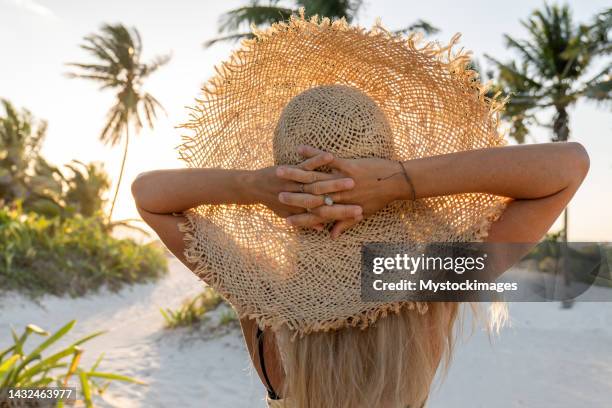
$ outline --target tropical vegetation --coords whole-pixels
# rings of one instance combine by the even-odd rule
[[[287,20],[293,14],[297,14],[300,8],[304,8],[304,13],[306,18],[316,15],[333,19],[343,18],[349,23],[354,20],[363,4],[363,0],[295,0],[291,2],[292,6],[283,6],[279,0],[269,0],[265,3],[259,0],[251,0],[247,5],[232,9],[221,15],[219,19],[218,29],[219,37],[206,41],[203,46],[208,47],[219,42],[235,41],[245,38],[251,38],[250,26],[265,27],[279,21]],[[425,20],[417,20],[406,27],[395,31],[400,34],[410,31],[421,31],[426,34],[433,34],[440,31]]]
[[[77,401],[89,408],[94,406],[94,396],[103,394],[112,382],[117,381],[144,384],[142,381],[126,376],[110,372],[99,371],[99,368],[103,358],[103,354],[99,356],[93,365],[89,368],[82,368],[81,359],[85,351],[83,344],[103,334],[105,332],[95,332],[85,336],[53,352],[49,352],[50,348],[63,340],[77,322],[72,320],[52,334],[33,324],[28,324],[20,335],[13,329],[11,333],[13,344],[0,352],[0,390],[11,388],[58,387],[69,387],[73,379],[78,382],[80,386]],[[46,338],[30,350],[26,352],[26,343],[32,335]],[[11,406],[8,398],[0,396],[0,404]],[[61,408],[69,404],[65,402],[59,402],[56,406]]]
[[[79,296],[102,287],[115,291],[128,284],[152,281],[164,275],[167,269],[167,260],[164,251],[154,243],[140,244],[131,239],[121,239],[111,236],[99,218],[83,216],[79,214],[67,218],[57,217],[48,217],[32,212],[25,213],[19,206],[0,207],[0,287],[4,290],[15,290],[34,297],[44,294]]]
[[[208,286],[203,292],[190,299],[185,300],[179,308],[173,310],[169,308],[159,309],[166,322],[166,327],[172,329],[180,327],[184,327],[195,326],[208,320],[208,313],[214,310],[224,302],[223,298]],[[224,322],[228,320],[227,316],[223,318]]]
[[[104,196],[110,185],[108,177],[100,163],[83,163],[76,160],[62,168],[50,164],[41,154],[41,148],[46,134],[47,122],[35,118],[27,109],[18,110],[7,100],[1,100],[5,115],[0,116],[0,201],[6,204],[20,202],[24,211],[33,212],[50,217],[56,216],[67,217],[77,214],[85,216],[101,216],[105,202]]]
[[[612,100],[612,62],[609,58],[612,48],[609,36],[612,25],[612,8],[599,13],[589,22],[578,24],[574,22],[569,6],[551,5],[545,4],[542,10],[535,10],[527,20],[520,22],[528,33],[527,39],[516,39],[508,35],[504,35],[507,47],[516,53],[517,59],[504,63],[491,56],[486,57],[497,69],[497,89],[510,96],[503,117],[511,124],[510,134],[518,143],[523,143],[533,126],[544,126],[552,131],[551,141],[562,142],[570,139],[569,109],[580,100],[589,100],[609,107]],[[564,216],[564,240],[567,240],[567,210]]]
[[[521,23],[528,33],[527,39],[517,39],[505,34],[506,46],[517,54],[517,59],[504,63],[491,56],[486,57],[498,70],[497,82],[498,88],[511,97],[506,107],[504,116],[512,125],[510,135],[520,143],[524,142],[531,126],[540,125],[552,129],[552,141],[566,141],[570,138],[569,115],[568,109],[581,99],[589,100],[608,105],[612,99],[612,80],[611,76],[612,62],[609,58],[612,48],[609,36],[612,25],[612,8],[595,15],[592,22],[577,24],[573,21],[570,8],[566,5],[545,5],[543,9],[534,11],[530,17]],[[552,109],[552,116],[547,121],[540,118]]]
[[[535,10],[522,24],[528,33],[527,39],[517,39],[505,34],[506,46],[517,54],[516,60],[504,63],[491,56],[486,57],[497,68],[496,89],[510,96],[503,117],[511,124],[510,135],[519,143],[523,143],[533,126],[542,126],[552,130],[552,142],[564,142],[570,140],[570,109],[580,100],[593,101],[601,105],[609,105],[612,100],[612,63],[609,57],[612,50],[609,35],[612,24],[612,7],[595,15],[591,22],[579,24],[574,23],[569,5],[545,4],[541,10]],[[561,242],[568,242],[568,211],[564,209]],[[563,274],[569,274],[569,251],[563,250]],[[570,307],[572,302],[563,302],[564,307]]]
[[[124,140],[124,148],[120,171],[108,216],[109,221],[113,213],[124,171],[127,157],[131,128],[137,132],[142,130],[144,122],[152,129],[159,110],[164,110],[159,101],[151,94],[142,89],[144,81],[161,67],[169,62],[170,55],[157,56],[147,63],[142,61],[142,41],[139,31],[135,28],[129,28],[121,24],[104,24],[98,32],[85,37],[81,48],[86,51],[94,58],[94,62],[84,63],[68,63],[76,71],[68,73],[69,77],[89,80],[99,84],[101,90],[109,89],[116,91],[116,98],[107,115],[107,121],[99,136],[102,142],[114,146]]]
[[[154,280],[167,271],[165,252],[153,244],[142,245],[130,239],[119,239],[111,236],[111,226],[104,215],[105,197],[110,184],[107,174],[99,163],[85,163],[74,161],[62,167],[49,164],[41,154],[41,145],[45,137],[46,123],[35,118],[29,111],[16,109],[9,101],[2,100],[4,115],[0,116],[0,287],[4,290],[16,290],[35,297],[45,293],[78,296],[105,285],[111,290],[116,290],[125,284]]]

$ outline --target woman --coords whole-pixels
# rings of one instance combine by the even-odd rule
[[[345,286],[354,289],[359,276],[359,246],[366,242],[465,240],[535,244],[541,239],[577,190],[588,170],[588,155],[578,143],[561,143],[503,147],[489,115],[490,102],[466,91],[456,77],[440,78],[429,97],[422,81],[415,85],[412,99],[398,98],[410,109],[402,115],[389,103],[395,95],[411,88],[395,88],[394,94],[383,94],[372,88],[373,79],[359,75],[368,94],[348,86],[296,85],[296,81],[309,75],[304,69],[293,80],[279,82],[277,72],[271,80],[275,95],[287,92],[280,117],[268,133],[270,119],[249,115],[248,109],[232,110],[245,99],[244,72],[232,71],[241,77],[224,77],[215,84],[238,87],[230,93],[240,98],[228,101],[224,110],[213,109],[224,98],[212,99],[200,113],[205,116],[222,111],[231,118],[199,117],[192,124],[207,137],[200,147],[190,142],[185,149],[199,159],[191,169],[158,170],[141,174],[131,186],[139,213],[165,244],[187,267],[226,296],[239,311],[244,337],[255,368],[268,391],[269,405],[275,407],[417,407],[425,405],[436,372],[451,359],[453,330],[460,313],[457,302],[410,302],[388,305],[383,302],[372,307],[359,299],[359,291],[344,291],[345,278],[353,279]],[[363,35],[341,25],[337,32],[302,20],[292,22],[293,28],[308,31],[301,45],[315,38],[318,48],[322,42],[316,36]],[[511,252],[493,254],[503,271],[518,261],[528,248],[524,245]],[[261,115],[271,97],[258,91],[252,111]],[[260,51],[253,76],[265,69],[266,60]],[[417,111],[435,98],[439,106]],[[274,159],[275,166],[256,166]],[[210,94],[223,95],[224,87]],[[457,86],[457,95],[447,95]],[[446,118],[456,113],[456,122]]]
[[[132,189],[138,210],[144,220],[153,228],[170,251],[186,265],[193,267],[186,259],[184,237],[178,227],[185,219],[172,215],[203,204],[235,203],[239,204],[262,203],[281,216],[293,214],[286,219],[293,224],[313,227],[329,222],[335,222],[330,238],[337,237],[344,229],[395,200],[411,199],[411,190],[399,176],[378,183],[377,178],[397,172],[397,162],[381,159],[341,159],[304,145],[299,151],[306,159],[297,167],[276,166],[253,171],[209,169],[184,169],[152,171],[142,174],[134,181]],[[487,237],[487,242],[537,243],[547,231],[572,198],[588,171],[589,161],[584,149],[579,143],[550,143],[544,144],[483,149],[415,160],[403,163],[411,176],[417,198],[473,192],[486,192],[512,198],[502,216],[492,224]],[[281,390],[285,381],[274,336],[265,336],[263,360],[266,368],[267,378],[264,374],[257,354],[256,326],[251,319],[242,319],[241,323],[249,351],[262,381],[271,390]],[[328,175],[315,170],[323,165],[330,165],[340,171],[337,178],[323,181]],[[323,194],[331,193],[336,205],[328,206],[323,204]],[[297,182],[304,183],[304,193],[294,193]],[[509,265],[518,260],[516,256],[506,261]],[[299,209],[312,209],[305,213]]]

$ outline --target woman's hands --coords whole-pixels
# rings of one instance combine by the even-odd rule
[[[247,176],[248,194],[255,197],[255,201],[264,204],[279,216],[285,218],[300,215],[306,216],[310,220],[317,220],[307,225],[319,230],[323,229],[323,223],[335,220],[353,219],[361,215],[362,211],[361,206],[341,203],[322,207],[317,197],[307,193],[312,186],[326,193],[337,193],[349,190],[355,186],[353,180],[338,174],[332,174],[316,171],[314,169],[330,164],[334,159],[333,155],[324,152],[320,152],[309,156],[305,161],[296,166],[276,166],[260,169]],[[285,203],[279,200],[279,194],[285,194],[282,192],[290,192],[300,199],[300,206]],[[289,221],[290,225],[297,225]],[[286,176],[291,173],[291,177]]]
[[[309,213],[293,213],[286,219],[290,224],[298,226],[311,227],[319,226],[323,223],[332,220],[336,222],[331,232],[331,237],[335,238],[362,219],[380,210],[393,201],[410,197],[411,190],[402,173],[401,164],[388,160],[376,158],[352,159],[335,158],[330,154],[308,146],[299,146],[298,152],[310,160],[317,157],[326,157],[325,164],[333,169],[332,176],[339,180],[351,180],[355,185],[351,188],[337,189],[330,179],[322,180],[307,180],[303,170],[286,166],[278,166],[277,175],[289,182],[294,181],[304,182],[304,192],[297,193],[291,190],[287,190],[279,195],[279,200],[282,204],[294,207],[311,209]],[[330,216],[325,208],[332,208],[324,205],[324,197],[327,193],[336,204],[349,204],[356,205],[362,208],[362,214],[354,217],[335,218]]]

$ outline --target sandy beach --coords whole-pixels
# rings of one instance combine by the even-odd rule
[[[90,366],[101,352],[106,353],[100,369],[132,376],[147,382],[147,386],[113,383],[97,405],[103,407],[204,407],[237,408],[264,407],[264,389],[251,367],[239,330],[235,328],[212,334],[204,329],[193,332],[185,329],[170,331],[163,329],[164,321],[159,311],[161,307],[177,307],[184,299],[200,292],[205,285],[176,260],[171,259],[169,274],[157,283],[133,286],[114,294],[105,291],[79,299],[44,297],[38,304],[11,293],[0,298],[0,348],[10,343],[10,326],[20,332],[25,324],[34,323],[52,332],[71,319],[78,321],[66,342],[97,330],[108,330],[105,334],[85,344],[84,365]],[[433,408],[456,407],[509,407],[566,408],[582,407],[607,408],[612,400],[612,309],[609,303],[579,302],[571,309],[563,311],[558,303],[516,303],[509,306],[513,325],[492,341],[480,330],[458,345],[455,361],[444,383],[432,395],[428,406]]]

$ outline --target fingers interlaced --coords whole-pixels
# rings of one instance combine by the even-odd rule
[[[301,183],[308,184],[320,181],[333,179],[338,177],[332,174],[314,171],[309,171],[305,170],[295,167],[283,166],[279,166],[276,170],[277,177],[284,179]]]
[[[287,218],[287,221],[290,225],[304,227],[312,227],[332,221],[345,220],[353,220],[362,217],[362,211],[361,207],[353,205],[333,205],[331,206],[321,206],[314,208],[310,212],[292,215]]]
[[[354,187],[354,181],[350,178],[342,177],[342,169],[347,163],[346,159],[335,158],[332,154],[315,148],[311,146],[298,146],[298,153],[307,158],[297,166],[281,166],[277,168],[277,176],[289,181],[289,190],[295,192],[283,192],[279,194],[279,201],[286,205],[310,210],[309,212],[295,213],[287,218],[287,223],[293,226],[313,228],[321,231],[325,223],[335,221],[331,231],[331,237],[336,238],[363,219],[363,211],[361,207],[356,205],[342,204],[347,191]],[[330,194],[335,204],[330,206],[324,204],[324,198],[325,194]],[[327,166],[332,168],[332,174],[315,171],[318,167]]]
[[[362,214],[362,207],[355,205],[350,205],[336,204],[328,206],[326,205],[317,207],[312,209],[310,212],[321,217],[328,220],[340,220],[352,218],[356,217]]]
[[[340,170],[346,165],[347,161],[344,159],[338,158],[334,156],[327,152],[315,148],[311,146],[305,145],[301,145],[297,147],[297,152],[303,156],[309,158],[315,159],[319,156],[322,158],[318,160],[323,160],[323,157],[328,160],[325,164],[326,165],[331,168]]]
[[[301,145],[297,147],[297,152],[303,156],[309,158],[325,153],[327,153],[321,150],[320,150],[308,145]]]
[[[322,152],[312,157],[309,158],[298,165],[299,168],[310,171],[328,164],[334,160],[334,157],[331,153]]]
[[[332,239],[336,238],[341,234],[355,225],[363,219],[362,214],[352,219],[341,220],[335,223],[330,232],[330,235]]]
[[[286,220],[289,225],[303,227],[315,227],[322,224],[328,221],[317,215],[310,213],[303,213],[301,214],[293,215],[287,218]]]
[[[284,204],[291,206],[299,207],[307,209],[311,209],[319,206],[324,205],[324,198],[325,197],[306,193],[295,193],[283,192],[279,194],[279,201]]]
[[[317,195],[333,193],[350,189],[354,188],[354,181],[349,178],[340,178],[317,182],[303,186],[305,192]]]

